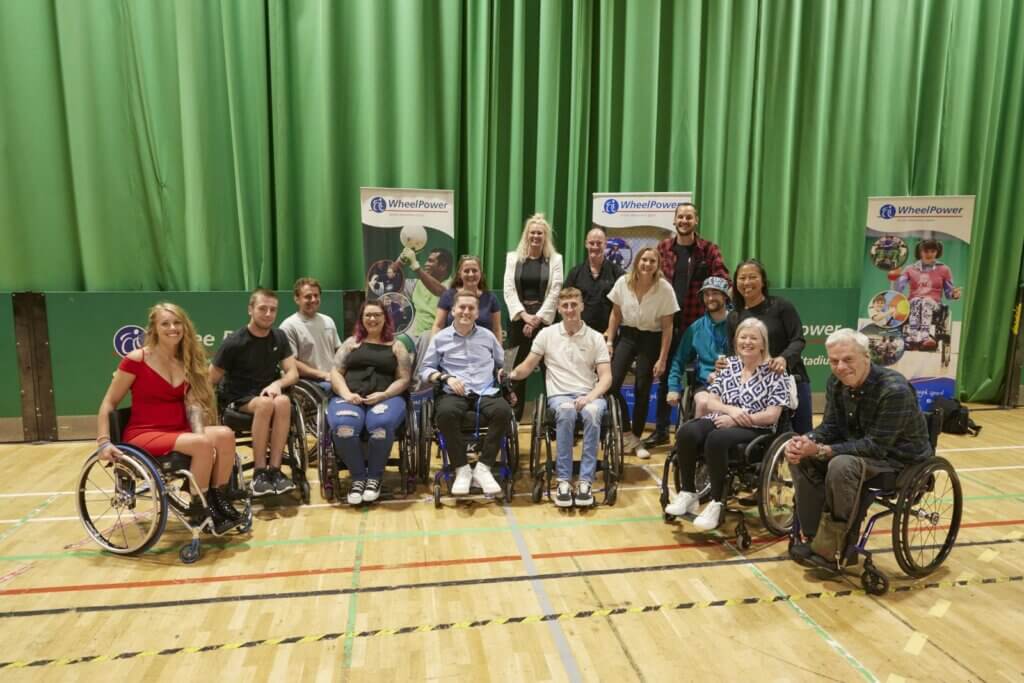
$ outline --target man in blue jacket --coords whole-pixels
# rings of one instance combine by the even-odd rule
[[[706,388],[709,382],[708,377],[714,369],[716,359],[726,351],[726,320],[728,312],[729,292],[729,282],[722,277],[712,276],[704,279],[700,292],[706,313],[687,328],[677,348],[669,373],[667,401],[672,405],[678,405],[682,391],[686,368],[693,360],[697,360],[697,387],[695,391],[695,417],[701,417],[706,411]]]

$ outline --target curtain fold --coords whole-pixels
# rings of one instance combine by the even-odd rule
[[[362,286],[359,186],[450,188],[456,192],[458,249],[480,255],[491,284],[500,282],[505,253],[517,243],[525,217],[538,210],[547,213],[569,266],[581,260],[593,191],[695,191],[703,234],[720,244],[730,267],[750,255],[765,261],[773,287],[856,287],[859,283],[866,197],[874,195],[976,194],[971,274],[963,284],[966,306],[960,385],[972,399],[995,400],[1002,380],[1015,279],[1024,241],[1024,156],[1024,9],[1014,0],[801,1],[513,0],[286,0],[147,3],[130,0],[12,0],[0,6],[0,289],[86,290],[288,288],[299,275],[316,274],[329,288]]]

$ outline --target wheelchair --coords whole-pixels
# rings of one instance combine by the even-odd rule
[[[763,527],[774,536],[781,537],[788,535],[794,524],[795,514],[792,476],[785,455],[785,445],[794,434],[790,429],[790,410],[784,408],[774,431],[760,435],[748,442],[737,443],[730,449],[727,475],[722,489],[723,520],[731,514],[738,518],[734,533],[737,546],[742,550],[748,550],[752,544],[752,538],[746,526],[746,518],[742,509],[729,507],[729,503],[734,500],[743,505],[756,504]],[[677,447],[674,446],[664,464],[660,501],[663,510],[670,501],[670,481],[677,492],[682,490],[682,476],[677,457]],[[703,458],[698,458],[695,486],[701,503],[706,503],[711,497],[711,483]],[[671,523],[677,517],[663,512],[664,522]]]
[[[411,397],[407,392],[405,396],[406,406],[406,416],[404,422],[395,431],[395,442],[398,446],[398,457],[389,457],[386,466],[398,467],[402,494],[409,495],[414,492],[417,481],[425,479],[422,473],[424,468],[419,461],[420,453],[419,420]],[[327,502],[341,500],[340,472],[347,467],[335,450],[331,430],[326,418],[329,403],[325,401],[321,415],[318,418],[318,469],[322,497]],[[359,439],[364,445],[368,440],[370,435],[364,430]]]
[[[191,540],[179,550],[179,559],[187,565],[196,562],[201,556],[200,533],[205,530],[212,531],[212,521],[208,517],[201,525],[193,526],[189,520],[190,497],[181,495],[197,488],[190,470],[191,457],[174,451],[165,456],[155,457],[139,447],[120,442],[123,426],[128,424],[131,407],[110,412],[110,440],[125,455],[114,462],[103,461],[98,450],[89,456],[82,468],[76,489],[76,508],[87,534],[104,550],[117,555],[139,555],[151,548],[160,538],[165,530],[169,514],[173,513],[191,533]],[[228,497],[232,502],[243,501],[242,520],[235,528],[241,535],[251,531],[253,517],[249,497],[244,485],[241,462],[237,454],[228,485]]]
[[[325,389],[319,382],[307,379],[301,379],[289,389],[289,394],[296,405],[299,419],[298,431],[302,434],[301,441],[305,449],[305,463],[318,462],[323,452],[321,440],[321,436],[327,428],[325,418],[327,405],[330,399],[330,391]]]
[[[544,496],[551,500],[552,481],[555,471],[555,461],[552,455],[552,441],[556,439],[556,420],[554,412],[548,407],[546,393],[541,393],[536,400],[531,430],[529,458],[530,472],[533,479],[532,492],[532,502],[539,503]],[[617,499],[618,482],[623,470],[623,442],[619,403],[614,395],[605,394],[606,408],[602,417],[600,441],[601,455],[597,462],[597,471],[603,474],[603,502],[608,506],[614,505]],[[582,419],[577,417],[574,435],[579,438],[582,434]],[[580,460],[573,458],[573,474],[579,475]],[[542,447],[544,459],[542,463]]]
[[[944,368],[949,366],[951,358],[951,336],[952,324],[949,305],[941,304],[938,309],[934,312],[932,322],[932,336],[938,345],[941,361],[941,366]]]
[[[864,556],[864,567],[860,577],[861,585],[867,594],[883,596],[889,589],[889,578],[874,565],[872,552],[867,549],[867,543],[878,521],[889,516],[893,518],[891,533],[892,549],[900,569],[911,578],[925,577],[935,571],[946,559],[954,546],[962,520],[963,500],[961,484],[955,469],[949,461],[933,454],[930,458],[897,472],[888,472],[866,481],[858,509],[847,537],[847,547],[842,556],[843,566],[855,565],[860,556]],[[934,453],[942,422],[942,411],[935,409],[926,414],[930,439]],[[801,539],[799,524],[795,519],[788,544],[790,548]],[[884,508],[871,516],[862,533],[860,527],[873,504]]]
[[[455,476],[455,468],[449,461],[444,438],[434,421],[434,401],[442,394],[443,389],[439,382],[434,382],[432,400],[423,400],[420,409],[419,430],[420,434],[419,455],[421,474],[429,469],[435,443],[441,456],[441,466],[434,475],[433,494],[435,508],[442,508],[442,489],[446,487],[449,497]],[[513,414],[492,472],[501,485],[504,502],[511,503],[514,492],[514,479],[518,469],[519,459],[518,424]],[[468,410],[463,416],[462,427],[463,434],[467,435],[467,456],[481,453],[483,437],[487,432],[487,425],[481,423],[480,413]],[[508,400],[510,390],[507,382],[502,384],[501,396]],[[478,490],[475,486],[470,491]]]
[[[308,463],[308,451],[305,441],[304,422],[300,406],[292,387],[286,392],[290,399],[291,411],[289,430],[283,454],[282,465],[289,468],[292,480],[301,503],[309,505],[311,498],[311,490],[306,474]],[[254,415],[233,408],[218,396],[218,402],[221,407],[221,422],[235,432],[236,444],[252,446],[251,428]],[[246,470],[252,470],[255,462],[246,462],[242,468]]]

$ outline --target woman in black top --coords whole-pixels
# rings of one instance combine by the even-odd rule
[[[353,505],[377,500],[384,468],[391,450],[396,430],[405,418],[406,407],[404,394],[409,384],[411,373],[410,355],[401,341],[395,340],[393,324],[386,309],[379,302],[365,302],[361,307],[353,336],[346,339],[335,355],[331,378],[332,388],[336,395],[329,403],[327,414],[336,453],[343,459],[351,474],[352,481],[348,502]],[[369,434],[365,456],[361,436],[364,430]]]
[[[767,328],[769,337],[770,368],[778,373],[789,372],[796,380],[799,405],[792,419],[793,430],[801,434],[812,430],[812,398],[808,375],[800,354],[806,345],[801,319],[792,303],[781,297],[769,295],[767,274],[763,265],[757,259],[747,259],[739,264],[734,273],[733,311],[727,319],[727,337],[731,340],[739,323],[744,319],[753,317],[762,321]]]

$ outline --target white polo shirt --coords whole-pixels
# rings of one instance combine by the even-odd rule
[[[597,363],[609,363],[610,359],[605,340],[601,334],[584,323],[576,333],[571,335],[565,330],[564,321],[555,325],[543,328],[537,335],[530,351],[544,358],[546,369],[546,389],[548,396],[588,394],[598,383],[596,368]]]
[[[618,279],[607,298],[619,306],[622,314],[622,325],[644,331],[661,332],[661,318],[666,315],[672,315],[680,310],[673,288],[664,277],[658,278],[655,285],[643,297],[641,302],[627,284],[628,274]]]

